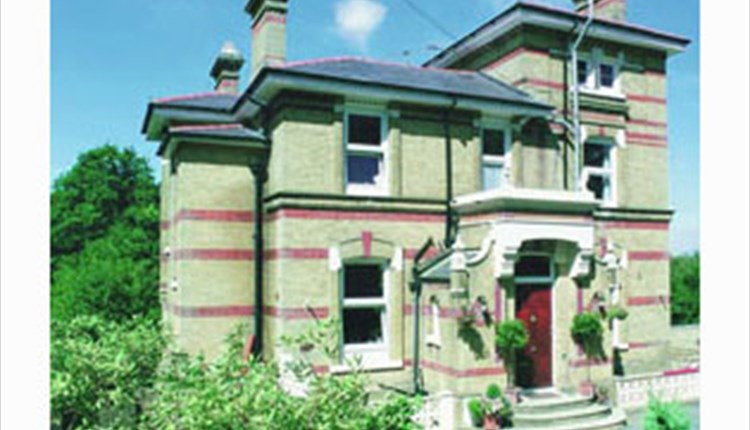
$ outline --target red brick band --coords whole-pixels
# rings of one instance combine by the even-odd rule
[[[252,31],[253,35],[257,34],[267,23],[273,23],[282,25],[286,24],[286,15],[275,12],[269,12],[264,13],[260,20],[255,21],[252,27]]]
[[[568,365],[573,368],[588,367],[608,365],[612,363],[609,358],[603,359],[593,359],[583,358],[585,359],[571,360]]]
[[[302,219],[325,220],[348,221],[378,221],[397,222],[442,223],[445,219],[444,215],[436,214],[428,214],[409,212],[398,213],[392,212],[358,211],[324,210],[298,209],[282,209],[275,212],[269,216],[269,220],[286,219]]]
[[[631,139],[645,141],[651,141],[662,142],[666,143],[667,140],[667,136],[663,135],[626,131],[626,138]]]
[[[652,103],[657,104],[666,105],[667,101],[665,98],[656,97],[644,95],[636,94],[627,94],[627,98],[630,100],[645,103]]]
[[[558,82],[532,78],[524,77],[513,82],[512,85],[517,86],[527,84],[533,86],[547,88],[551,88],[557,90],[564,90],[565,88],[564,84]]]
[[[635,119],[631,118],[627,120],[628,124],[643,126],[663,128],[667,128],[667,123],[659,121],[653,121],[645,119]]]
[[[255,313],[254,306],[250,305],[233,305],[211,306],[184,306],[173,304],[167,306],[171,313],[177,316],[185,318],[236,317],[245,316],[253,316]],[[330,311],[329,307],[305,308],[280,308],[273,306],[264,306],[264,315],[285,320],[293,320],[323,318],[328,318]]]
[[[653,142],[649,141],[633,140],[628,140],[628,144],[639,146],[650,147],[655,148],[666,149],[668,146],[666,142]]]
[[[669,305],[670,301],[670,297],[666,295],[661,295],[657,296],[633,296],[627,298],[627,306],[640,306]]]
[[[669,260],[670,256],[669,252],[665,251],[629,251],[628,254],[629,259],[633,261],[658,261]]]
[[[676,369],[664,371],[663,374],[665,376],[676,376],[680,375],[700,373],[700,368],[698,367],[688,367],[684,368]]]
[[[485,376],[496,376],[505,374],[505,369],[501,366],[495,366],[479,368],[462,369],[458,369],[442,364],[428,360],[420,360],[420,364],[423,368],[432,370],[436,372],[446,374],[456,378],[480,377]],[[409,367],[413,365],[413,359],[404,359],[404,367]]]
[[[663,346],[667,344],[667,341],[629,341],[628,345],[630,349],[642,349],[646,348]]]

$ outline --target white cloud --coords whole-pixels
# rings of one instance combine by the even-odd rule
[[[382,22],[386,15],[387,9],[384,5],[372,0],[341,0],[335,6],[335,19],[338,32],[340,36],[356,45],[359,49],[364,50],[371,35],[378,27]]]

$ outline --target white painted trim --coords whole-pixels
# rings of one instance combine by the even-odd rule
[[[389,136],[388,115],[384,110],[372,106],[366,107],[346,104],[343,110],[343,143],[344,153],[343,162],[344,190],[347,195],[384,196],[389,196],[390,170],[388,161],[389,157]],[[380,160],[380,174],[376,179],[376,185],[349,184],[348,177],[348,154],[378,156]],[[351,115],[375,117],[380,118],[380,135],[381,141],[379,146],[367,145],[348,142],[349,119]]]

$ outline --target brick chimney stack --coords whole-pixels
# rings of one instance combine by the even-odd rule
[[[244,59],[240,53],[231,42],[227,41],[223,46],[212,67],[210,74],[215,82],[215,91],[228,94],[237,94],[238,90],[239,76],[239,71],[244,63]]]
[[[277,66],[283,64],[286,59],[286,21],[288,6],[288,0],[250,0],[244,9],[252,18],[252,68],[251,75],[255,76],[259,70],[266,66]]]
[[[626,0],[594,0],[595,17],[622,22],[626,21]],[[588,8],[587,0],[573,0],[576,10],[580,14],[587,14]]]

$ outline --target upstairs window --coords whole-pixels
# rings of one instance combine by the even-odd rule
[[[348,114],[345,121],[346,153],[345,173],[346,177],[346,190],[348,194],[371,195],[383,195],[387,194],[385,155],[386,140],[385,135],[385,121],[383,116],[374,115]]]
[[[346,264],[343,269],[342,302],[343,345],[345,356],[360,355],[365,363],[369,363],[387,360],[387,302],[386,273],[382,264],[374,263]]]
[[[582,86],[586,86],[588,84],[589,72],[589,63],[585,61],[579,60],[577,63],[577,79],[578,85]]]
[[[614,88],[615,82],[615,69],[614,65],[610,64],[600,64],[599,69],[599,87],[611,89]]]
[[[500,188],[506,184],[506,177],[508,165],[507,158],[509,134],[507,130],[501,129],[484,129],[482,133],[482,184],[483,190],[487,190]]]
[[[614,174],[613,163],[614,159],[613,155],[614,147],[612,143],[601,141],[587,141],[584,146],[584,165],[582,178],[587,189],[593,193],[596,199],[605,202],[612,202],[614,199],[613,191],[614,187]]]
[[[606,58],[601,52],[595,50],[594,54],[588,59],[578,61],[577,83],[582,89],[591,90],[595,92],[600,92],[612,95],[617,95],[620,90],[618,75],[618,61],[610,58]]]

